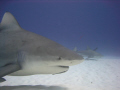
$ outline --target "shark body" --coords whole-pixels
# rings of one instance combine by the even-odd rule
[[[99,53],[95,51],[98,49],[96,47],[93,51],[91,48],[87,47],[87,49],[82,51],[78,51],[76,47],[75,46],[74,51],[75,51],[80,55],[81,55],[85,58],[83,59],[90,60],[95,60],[100,58],[104,56]]]
[[[12,14],[8,12],[7,11],[4,15],[0,24],[0,82],[6,81],[5,80],[3,77],[7,75],[20,76],[32,75],[37,74],[54,74],[66,72],[69,68],[69,66],[75,65],[80,63],[84,60],[82,56],[79,55],[75,52],[66,48],[63,46],[49,39],[42,36],[26,30],[22,29]]]

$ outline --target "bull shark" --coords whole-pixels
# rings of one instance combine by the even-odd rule
[[[23,76],[39,74],[57,74],[62,73],[68,71],[69,67],[70,66],[78,64],[84,61],[84,58],[73,51],[68,49],[65,47],[47,38],[29,31],[22,29],[15,18],[10,12],[6,12],[4,15],[0,24],[0,82],[6,81],[3,77],[7,75],[16,76]]]
[[[78,54],[83,56],[85,58],[83,59],[90,60],[95,60],[100,58],[104,56],[100,54],[101,53],[99,53],[95,51],[99,48],[95,48],[93,51],[91,48],[87,47],[87,49],[82,51],[78,51],[76,46],[73,51],[76,51]]]

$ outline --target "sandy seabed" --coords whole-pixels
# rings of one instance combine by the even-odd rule
[[[109,57],[105,57],[95,61],[97,60],[86,60],[80,64],[73,66],[71,66],[68,72],[62,74],[50,75],[41,75],[23,76],[20,77],[16,76],[7,76],[3,77],[8,81],[1,83],[0,84],[0,90],[120,90],[120,58]]]

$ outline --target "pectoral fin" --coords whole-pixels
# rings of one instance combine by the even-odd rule
[[[3,78],[0,78],[0,82],[2,82],[7,81]]]
[[[2,67],[0,67],[0,77],[3,77],[4,76],[16,71],[21,69],[20,65],[19,64],[11,63],[9,64],[8,64]],[[4,80],[6,79],[0,78],[0,82],[2,81],[6,81]]]
[[[21,51],[18,53],[17,60],[16,62],[12,62],[5,65],[1,67],[0,68],[0,83],[1,82],[6,81],[4,80],[6,79],[2,78],[1,77],[3,77],[7,75],[22,69],[21,62],[22,64],[25,58],[25,54],[27,53]]]

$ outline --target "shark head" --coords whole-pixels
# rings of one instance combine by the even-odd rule
[[[3,56],[5,56],[5,60],[1,59],[2,65],[3,66],[7,64],[8,65],[9,63],[17,61],[21,67],[21,70],[19,70],[8,75],[13,75],[17,76],[24,75],[43,74],[54,74],[66,72],[69,68],[69,66],[75,65],[80,63],[84,60],[82,56],[79,55],[75,52],[71,50],[70,50],[63,46],[49,39],[42,36],[29,31],[25,30],[21,28],[16,20],[12,14],[8,12],[6,12],[4,16],[0,25],[1,34],[0,35],[0,54]]]
[[[31,67],[30,71],[33,68],[34,70],[32,71],[39,70],[40,70],[40,73],[45,74],[53,74],[60,73],[68,71],[69,67],[70,66],[71,66],[81,63],[83,60],[82,56],[79,55],[72,51],[68,49],[58,45],[53,47],[53,44],[52,46],[46,47],[42,46],[44,47],[38,48],[37,52],[38,53],[34,55],[34,54],[27,55],[26,60],[28,62],[24,63],[27,65],[24,65],[26,69],[28,67],[29,69],[29,65],[35,65],[34,67]],[[37,66],[39,67],[36,67]]]
[[[27,75],[34,74],[32,73],[45,74],[55,74],[62,73],[68,71],[70,65],[71,66],[81,63],[84,60],[82,56],[79,55],[75,52],[70,50],[55,42],[51,41],[53,43],[47,42],[50,44],[46,44],[50,46],[43,45],[40,45],[40,43],[37,44],[36,47],[35,47],[31,49],[28,47],[23,47],[26,49],[22,49],[25,51],[25,60],[23,64],[22,63],[24,70],[23,69],[24,72],[24,74],[22,72],[21,74],[25,75],[26,72],[28,72]],[[33,67],[28,67],[31,66]],[[33,72],[30,71],[32,70]],[[26,46],[28,46],[27,44]],[[25,70],[26,70],[25,72],[24,69]],[[28,48],[30,49],[27,49]]]

